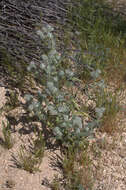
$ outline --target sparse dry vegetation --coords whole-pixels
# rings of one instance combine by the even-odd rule
[[[11,129],[10,124],[7,120],[7,124],[6,125],[3,121],[2,123],[2,127],[3,127],[2,131],[3,135],[3,138],[0,138],[0,146],[1,144],[4,148],[8,149],[11,149],[13,147],[14,143],[14,141],[11,136]]]
[[[20,49],[17,43],[13,49],[10,44],[7,49],[11,49],[10,54],[5,50],[7,43],[2,43],[3,49],[0,45],[0,66],[7,70],[6,74],[11,83],[8,83],[8,90],[6,96],[6,103],[0,107],[1,113],[1,120],[4,115],[8,122],[1,121],[2,132],[2,137],[0,137],[0,145],[8,150],[13,152],[14,148],[20,139],[28,135],[30,146],[26,139],[26,144],[22,143],[16,154],[11,155],[13,168],[21,169],[33,174],[42,172],[41,167],[44,163],[44,158],[48,151],[59,151],[59,156],[54,156],[56,160],[53,167],[59,171],[60,175],[54,175],[52,180],[45,183],[45,188],[49,188],[52,190],[94,190],[96,180],[101,177],[100,174],[102,167],[100,160],[104,157],[106,151],[109,155],[117,147],[118,139],[122,143],[117,136],[122,134],[125,129],[120,126],[120,122],[123,117],[121,114],[121,107],[122,95],[125,91],[125,73],[126,29],[126,16],[114,8],[117,2],[111,4],[104,0],[71,0],[69,3],[65,0],[67,7],[62,8],[63,18],[67,20],[63,23],[62,22],[38,24],[38,15],[34,22],[30,17],[31,22],[35,25],[30,32],[32,35],[30,39],[33,43],[33,50],[32,47],[28,53],[26,46],[32,43],[28,39],[28,29],[25,22],[24,28],[27,32],[26,39],[23,32],[21,36],[17,33],[20,42],[23,37],[23,43],[28,40],[28,44],[25,44],[24,48],[25,52],[18,57],[18,53],[14,52],[15,58],[13,59],[13,52],[15,48]],[[12,180],[8,180],[3,184],[8,188],[13,189],[17,184]],[[13,139],[11,135],[19,135],[17,140]],[[30,15],[36,7],[32,6]],[[37,48],[36,55],[32,52]],[[23,127],[18,129],[20,123]],[[3,31],[2,38],[6,35]],[[3,11],[0,15],[0,20],[2,17]],[[21,9],[26,4],[22,4]],[[25,63],[24,58],[28,58]],[[18,109],[21,110],[18,115]],[[15,36],[11,36],[12,40]],[[104,186],[104,190],[108,188]]]

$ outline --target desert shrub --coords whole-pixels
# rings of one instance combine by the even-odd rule
[[[68,68],[64,68],[62,64],[62,59],[61,55],[57,52],[54,38],[52,34],[53,29],[50,25],[46,25],[48,26],[42,28],[42,30],[38,30],[37,33],[42,41],[45,45],[46,49],[45,54],[41,55],[41,60],[39,65],[37,65],[33,62],[29,65],[28,70],[35,73],[35,76],[41,80],[42,87],[42,91],[38,91],[38,94],[34,97],[28,93],[25,97],[28,103],[28,108],[32,113],[36,115],[43,124],[51,129],[56,139],[66,145],[70,143],[76,144],[83,135],[86,135],[86,132],[83,126],[82,122],[82,118],[73,114],[72,112],[74,108],[73,99],[72,95],[66,90],[67,86],[72,84],[74,77],[74,72]]]
[[[105,92],[106,86],[104,79],[102,77],[103,72],[96,60],[87,56],[83,57],[83,60],[80,59],[82,56],[81,52],[74,55],[75,64],[74,62],[75,66],[73,70],[68,68],[71,66],[64,67],[63,62],[63,57],[57,52],[54,37],[52,33],[53,29],[50,25],[48,25],[37,31],[37,33],[40,37],[41,41],[45,44],[45,53],[41,57],[40,64],[34,63],[36,62],[31,62],[28,67],[28,71],[34,73],[35,77],[41,81],[42,86],[42,90],[39,90],[35,97],[29,94],[28,93],[25,97],[27,101],[29,111],[38,117],[42,124],[46,128],[50,129],[54,136],[55,140],[66,146],[68,146],[69,143],[77,147],[83,137],[87,137],[91,135],[95,127],[100,127],[104,117],[110,115],[114,118],[116,115],[117,111],[115,111],[117,101],[113,101],[111,108],[109,110],[110,99],[113,97]],[[74,103],[74,98],[68,88],[72,86],[77,79],[78,82],[78,78],[77,72],[78,70],[77,65],[81,63],[81,61],[85,61],[85,66],[88,70],[88,74],[91,80],[87,85],[87,95],[89,99],[94,101],[95,106],[95,116],[87,125],[83,126],[83,117],[76,115],[75,111],[76,107]],[[83,70],[85,68],[80,68]]]

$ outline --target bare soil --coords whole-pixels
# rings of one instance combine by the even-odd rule
[[[24,126],[23,121],[19,121],[15,127],[15,131],[11,134],[14,140],[14,145],[9,151],[1,146],[0,147],[0,190],[12,189],[15,190],[46,190],[50,189],[49,184],[54,178],[55,175],[61,176],[61,170],[56,166],[57,160],[57,155],[61,156],[59,150],[54,151],[50,149],[46,150],[44,156],[43,160],[40,166],[40,171],[32,174],[20,168],[17,168],[16,163],[14,158],[19,159],[18,154],[20,150],[21,145],[25,145],[28,149],[29,145],[29,139],[34,138],[34,132],[32,129],[33,126]],[[115,131],[114,135],[109,135],[105,133],[101,133],[97,131],[95,133],[95,138],[89,141],[92,148],[91,156],[92,156],[94,183],[94,190],[126,190],[126,123],[125,112],[123,112],[120,118],[119,123],[119,130]],[[6,102],[6,91],[5,87],[0,87],[0,107],[4,106]],[[19,107],[15,109],[9,114],[14,116],[18,119],[20,115],[24,113],[24,110]],[[2,120],[6,123],[6,119],[5,114],[2,113],[0,117],[0,137],[3,137],[2,130]],[[123,100],[120,102],[124,107],[125,103],[125,94],[123,94]],[[24,100],[20,98],[20,100]],[[39,129],[39,123],[38,126]]]
[[[41,171],[31,174],[24,170],[16,167],[13,157],[18,158],[18,153],[22,144],[29,146],[29,139],[34,138],[34,132],[28,128],[30,126],[24,126],[24,123],[21,121],[16,124],[16,130],[12,134],[15,143],[12,149],[8,150],[4,149],[0,144],[0,190],[5,190],[9,189],[18,190],[49,190],[48,182],[52,181],[56,174],[60,176],[61,174],[60,168],[56,168],[55,164],[57,160],[57,155],[60,155],[59,150],[54,151],[50,150],[45,150],[44,158],[40,166]],[[126,190],[126,116],[124,111],[120,120],[119,125],[121,130],[117,131],[111,136],[105,133],[96,132],[95,139],[90,141],[92,147],[94,144],[92,159],[93,157],[94,177],[94,190]],[[0,86],[0,108],[4,106],[6,102],[6,95],[5,95],[7,91],[6,87],[6,83],[2,86],[4,87]],[[6,119],[5,114],[2,113],[0,116],[0,137],[3,137],[2,130],[2,120],[6,123]],[[24,113],[23,109],[18,108],[18,109],[13,110],[12,116],[13,115],[18,118],[20,114]],[[123,100],[121,103],[125,108],[126,102],[126,94],[123,94]],[[1,86],[2,77],[0,84]]]

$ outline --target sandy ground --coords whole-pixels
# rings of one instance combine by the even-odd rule
[[[22,134],[21,132],[24,127],[22,122],[19,122],[16,127],[16,131],[11,134],[15,142],[13,147],[9,151],[0,146],[0,190],[12,189],[15,190],[49,190],[48,181],[52,181],[56,173],[60,177],[61,173],[59,169],[53,166],[56,162],[57,158],[56,154],[59,155],[59,151],[54,152],[50,150],[45,150],[45,154],[42,162],[40,166],[40,172],[36,172],[35,174],[31,174],[24,170],[16,167],[13,157],[14,155],[18,160],[18,153],[22,144],[27,145],[28,147],[29,141],[35,134],[32,132],[28,134]],[[95,150],[96,156],[93,156],[94,178],[94,186],[93,190],[126,190],[126,119],[124,114],[122,121],[120,119],[120,126],[123,130],[117,132],[112,136],[106,135],[108,134],[96,132],[96,138],[90,143],[95,144]],[[0,87],[0,108],[4,105],[6,101],[6,90],[4,87]],[[5,116],[1,114],[0,123],[0,135],[2,138],[2,121],[6,122]],[[14,110],[13,113],[16,117],[23,113],[23,110],[18,108],[18,110]],[[121,104],[125,105],[124,104],[126,95],[124,93],[124,98]],[[97,155],[100,153],[100,156]],[[29,127],[25,126],[27,128]]]
[[[24,170],[16,168],[14,163],[13,156],[15,156],[18,160],[18,153],[22,144],[28,145],[28,139],[31,139],[34,135],[33,131],[29,134],[23,134],[23,135],[18,131],[21,131],[24,127],[20,121],[16,127],[16,132],[12,133],[12,137],[14,140],[14,146],[9,150],[4,149],[1,145],[0,148],[0,190],[4,190],[9,188],[8,183],[12,184],[12,185],[11,189],[16,190],[48,190],[48,187],[43,185],[43,180],[46,179],[46,181],[52,181],[54,174],[60,174],[60,172],[57,172],[53,166],[52,168],[52,163],[55,162],[56,158],[56,153],[58,153],[57,151],[55,152],[47,150],[45,150],[45,152],[43,160],[41,165],[40,166],[40,172],[36,172],[35,174],[31,174]],[[1,107],[5,104],[6,100],[6,95],[5,97],[6,90],[4,87],[0,87],[0,107]],[[6,118],[2,115],[1,114],[0,121],[0,137],[3,137],[2,130],[2,122],[3,120],[6,124]],[[17,114],[17,118],[19,113],[21,113],[21,110],[16,110],[13,113]]]
[[[35,174],[31,174],[23,170],[16,167],[13,159],[14,155],[18,160],[18,154],[20,147],[24,142],[24,144],[28,143],[28,139],[35,135],[33,133],[27,134],[21,134],[20,131],[24,127],[20,121],[16,126],[16,132],[13,133],[12,136],[15,142],[13,148],[9,150],[7,150],[0,146],[0,190],[5,190],[9,189],[18,190],[49,190],[50,188],[46,185],[46,181],[52,181],[55,174],[60,175],[60,170],[56,171],[56,168],[51,165],[56,162],[56,155],[54,151],[46,150],[42,163],[40,166],[40,172],[36,172]],[[94,174],[95,181],[93,190],[126,190],[126,118],[124,113],[124,116],[120,123],[120,127],[123,128],[122,132],[117,132],[112,136],[105,134],[96,134],[96,139],[94,140],[96,149],[96,153],[96,158],[94,155],[93,161],[94,169],[95,167]],[[6,91],[5,87],[0,87],[0,108],[5,105],[6,99]],[[0,118],[0,135],[2,138],[2,121],[6,121],[5,117],[1,113]],[[125,106],[126,99],[126,95],[124,95],[123,103]],[[15,113],[18,118],[18,112],[16,109]],[[24,110],[20,110],[19,113],[20,113]],[[42,181],[46,178],[45,182]],[[114,139],[114,144],[112,143]],[[99,154],[100,152],[100,156],[97,156]],[[56,151],[56,153],[60,153]]]

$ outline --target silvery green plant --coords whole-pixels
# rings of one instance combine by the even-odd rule
[[[50,25],[46,25],[48,26],[41,28],[43,29],[36,31],[39,36],[46,49],[45,54],[42,54],[39,67],[34,61],[28,67],[28,71],[33,72],[37,78],[41,78],[42,86],[42,90],[38,91],[36,98],[29,94],[28,93],[25,97],[28,104],[28,108],[30,112],[37,116],[44,126],[50,128],[53,133],[55,138],[67,146],[70,143],[76,144],[84,136],[88,136],[83,126],[82,118],[73,114],[74,105],[73,102],[73,97],[65,90],[68,83],[71,84],[74,77],[74,72],[67,68],[67,69],[63,68],[62,63],[61,65],[62,60],[62,56],[57,52],[56,47],[55,41],[52,33],[54,29]]]
[[[103,78],[101,78],[102,72],[102,71],[99,66],[98,66],[96,61],[93,57],[83,56],[84,52],[79,52],[81,53],[75,53],[74,58],[75,56],[75,62],[77,66],[77,76],[78,74],[78,69],[83,72],[83,70],[87,70],[86,71],[89,75],[89,79],[90,79],[85,86],[85,91],[86,95],[88,98],[88,100],[93,100],[94,104],[96,104],[95,110],[95,119],[92,119],[92,121],[88,122],[86,126],[85,125],[85,130],[87,130],[87,132],[92,131],[93,133],[93,129],[97,127],[99,127],[106,110],[105,103],[106,103],[106,99],[105,90],[106,86],[105,82]]]

